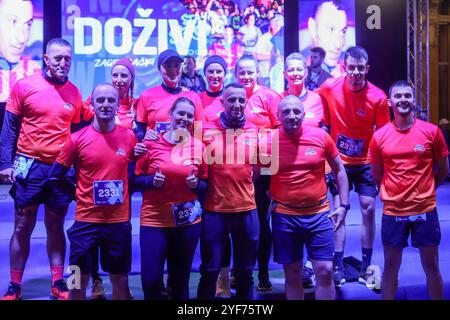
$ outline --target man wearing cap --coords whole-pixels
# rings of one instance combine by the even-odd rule
[[[380,187],[380,199],[384,202],[381,230],[381,234],[384,252],[384,266],[381,287],[383,299],[394,299],[397,293],[399,269],[401,265],[403,249],[408,246],[408,239],[410,233],[412,246],[419,249],[422,266],[426,276],[429,295],[431,299],[440,300],[444,298],[443,282],[439,266],[439,247],[441,236],[438,214],[436,210],[436,189],[443,182],[449,171],[449,166],[447,157],[449,153],[441,133],[437,126],[416,118],[413,112],[415,104],[414,91],[410,84],[405,81],[397,81],[391,87],[389,91],[390,102],[394,113],[394,120],[375,132],[370,144],[368,155],[374,180]]]
[[[179,84],[181,73],[181,67],[183,60],[177,52],[171,49],[167,49],[159,54],[157,64],[162,80],[161,85],[145,90],[141,95],[137,104],[137,137],[140,142],[144,138],[149,140],[154,139],[158,139],[158,134],[162,132],[170,129],[170,119],[169,112],[172,105],[178,98],[183,97],[190,99],[195,104],[195,121],[202,121],[203,109],[201,101],[197,93],[190,91],[185,91]]]

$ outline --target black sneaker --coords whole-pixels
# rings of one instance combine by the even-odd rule
[[[346,282],[344,270],[343,268],[339,268],[337,265],[334,269],[333,274],[333,280],[336,288],[341,288]]]
[[[262,292],[267,292],[272,290],[272,285],[269,279],[269,277],[268,275],[260,278],[259,277],[259,282],[257,287],[257,291]]]
[[[1,300],[11,300],[9,301],[16,300],[21,300],[22,298],[21,290],[21,286],[18,284],[14,282],[9,282],[9,286],[7,291],[4,295]]]
[[[303,268],[302,277],[303,288],[311,288],[315,287],[316,282],[315,279],[315,275],[313,269],[305,265]]]

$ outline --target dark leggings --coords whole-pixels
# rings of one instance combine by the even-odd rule
[[[267,194],[270,186],[270,176],[265,175],[261,175],[255,183],[255,194],[260,228],[258,252],[258,260],[259,278],[268,277],[268,267],[271,255],[272,247],[272,241],[270,225],[270,217],[269,213],[270,199]],[[229,237],[225,244],[221,264],[222,268],[231,266],[231,247],[232,249],[231,237]]]
[[[259,242],[258,253],[258,261],[259,279],[263,278],[268,277],[268,267],[272,249],[272,241],[270,225],[270,217],[269,213],[270,199],[267,193],[269,189],[270,185],[270,176],[266,175],[261,175],[258,179],[255,184],[255,196],[257,207],[260,226]]]
[[[192,225],[181,227],[151,227],[141,226],[140,231],[141,271],[141,281],[145,300],[160,300],[166,298],[162,295],[161,288],[161,284],[163,280],[164,270],[164,265],[167,258],[168,274],[170,279],[171,295],[173,300],[189,300],[189,280],[193,259],[200,235],[201,222]]]
[[[201,244],[200,249],[202,262],[200,268],[201,277],[198,288],[198,299],[203,300],[211,300],[215,298],[216,283],[220,270],[225,244],[229,239],[229,234],[231,234],[233,247],[234,271],[237,280],[236,295],[236,299],[248,300],[252,300],[253,296],[253,283],[252,272],[256,262],[259,232],[259,224],[256,209],[251,211],[231,213],[218,213],[205,211],[202,220]]]

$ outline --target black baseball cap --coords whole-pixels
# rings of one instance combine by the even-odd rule
[[[183,60],[179,54],[174,50],[170,49],[167,49],[159,54],[158,59],[158,69],[160,69],[160,66],[170,59],[175,57],[181,64],[183,61]]]

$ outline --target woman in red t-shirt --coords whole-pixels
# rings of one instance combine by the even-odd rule
[[[171,298],[175,300],[189,300],[189,279],[193,258],[200,236],[201,206],[197,198],[198,193],[206,188],[207,166],[202,162],[203,144],[192,136],[192,131],[195,114],[194,102],[184,97],[176,99],[170,111],[170,129],[160,133],[158,140],[146,141],[148,152],[138,160],[135,172],[137,176],[135,180],[136,187],[143,191],[143,201],[141,210],[140,229],[141,264],[141,279],[145,299],[162,299],[161,286],[163,279],[165,261],[167,261]]]
[[[111,72],[111,79],[112,83],[119,93],[120,99],[120,105],[117,113],[115,122],[117,124],[135,131],[136,127],[136,104],[137,100],[134,96],[135,84],[134,80],[135,78],[135,70],[130,59],[126,58],[123,58],[116,61],[112,67]],[[89,121],[93,118],[94,112],[91,106],[91,96],[89,96],[83,104],[82,110],[81,112],[84,120]]]

